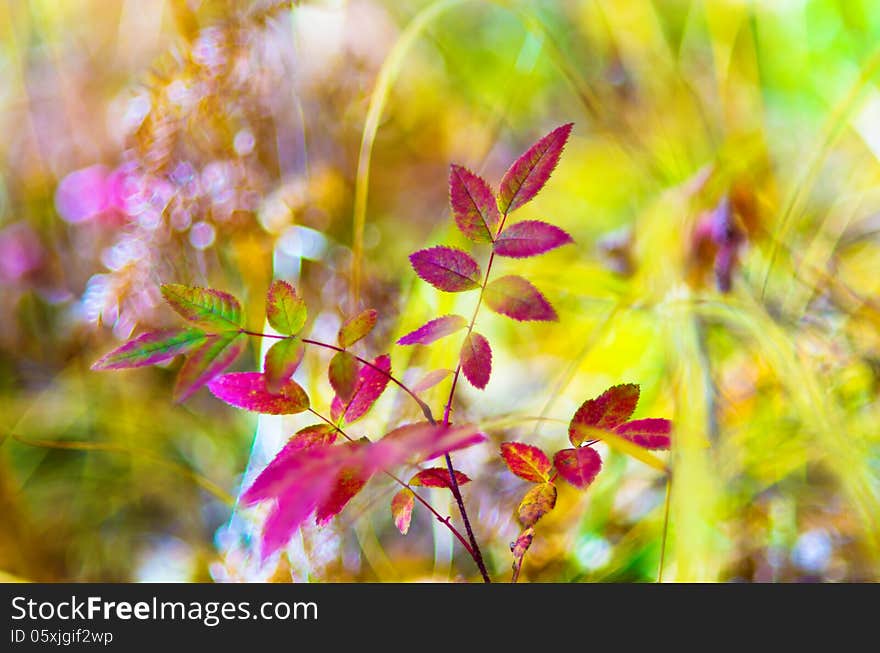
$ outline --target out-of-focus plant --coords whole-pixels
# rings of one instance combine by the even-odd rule
[[[565,231],[541,220],[524,220],[505,227],[508,215],[537,196],[556,166],[573,126],[569,123],[550,132],[519,157],[504,174],[497,194],[483,178],[455,164],[449,174],[450,203],[457,228],[472,242],[492,245],[484,275],[471,254],[456,248],[437,246],[415,252],[409,259],[417,275],[444,293],[479,291],[471,319],[453,314],[433,319],[397,341],[404,345],[427,345],[466,329],[441,420],[436,419],[430,406],[392,373],[390,356],[383,354],[370,361],[350,350],[376,326],[378,312],[371,308],[350,318],[339,328],[336,345],[300,335],[309,315],[304,302],[289,283],[278,279],[271,284],[266,301],[266,320],[280,335],[251,332],[244,326],[242,306],[234,296],[220,290],[165,284],[161,292],[171,307],[194,327],[145,333],[104,356],[92,368],[108,370],[157,365],[184,354],[187,358],[177,377],[174,396],[181,402],[205,384],[215,396],[234,406],[257,413],[283,415],[308,411],[323,422],[299,430],[240,498],[245,503],[274,502],[262,532],[262,559],[278,551],[313,513],[319,527],[338,514],[378,471],[387,474],[403,488],[390,500],[394,523],[403,535],[408,532],[416,499],[453,533],[473,559],[485,583],[491,580],[459,487],[471,479],[454,468],[450,453],[486,440],[475,425],[452,424],[453,403],[460,373],[477,389],[485,389],[492,372],[492,352],[488,340],[474,329],[483,301],[495,313],[517,321],[553,321],[559,318],[549,301],[526,278],[510,275],[489,281],[495,257],[525,258],[537,256],[573,241]],[[551,461],[538,447],[514,442],[503,442],[500,453],[513,474],[539,484],[526,494],[516,513],[525,529],[514,544],[513,582],[517,579],[537,521],[556,506],[556,477],[584,491],[601,469],[601,458],[590,445],[610,439],[649,449],[668,449],[672,423],[664,419],[629,420],[639,399],[638,385],[618,385],[580,407],[570,423],[569,438],[575,448],[559,450]],[[366,415],[392,381],[417,402],[427,421],[399,426],[374,442],[348,434],[349,426]],[[303,344],[335,351],[328,364],[328,379],[334,391],[329,416],[313,408],[307,392],[291,378],[303,359]],[[242,354],[249,336],[278,339],[266,353],[263,372],[222,373]],[[457,502],[466,536],[415,491],[414,486],[449,488]],[[406,462],[417,464],[443,455],[447,467],[420,469],[405,482],[390,470]],[[440,381],[447,375],[430,373],[421,390]],[[340,434],[345,441],[333,447]]]

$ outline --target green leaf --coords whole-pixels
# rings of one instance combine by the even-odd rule
[[[367,335],[374,327],[377,321],[377,311],[374,309],[368,309],[343,323],[338,332],[338,343],[340,347],[347,348]]]
[[[210,336],[203,344],[190,354],[179,372],[174,389],[174,401],[181,402],[185,400],[201,387],[228,368],[243,351],[247,345],[247,335],[237,332],[228,332]]]
[[[277,392],[285,381],[291,378],[302,361],[305,351],[304,346],[292,337],[276,341],[266,353],[264,360],[264,370],[267,388],[272,392]]]
[[[177,355],[187,353],[203,342],[208,336],[203,331],[195,329],[176,329],[170,330],[151,332],[143,334],[107,354],[91,366],[93,370],[109,370],[140,367],[158,364],[172,359]]]
[[[267,318],[270,325],[280,333],[287,335],[296,335],[302,330],[307,318],[307,309],[305,304],[290,284],[281,280],[275,280],[271,284],[267,294]]]
[[[349,402],[353,396],[357,380],[358,370],[358,363],[354,355],[345,351],[341,351],[336,353],[331,359],[328,370],[328,375],[330,383],[338,397],[345,403]]]
[[[179,284],[162,284],[161,290],[163,297],[174,310],[187,320],[213,331],[224,331],[237,330],[242,327],[242,309],[240,304],[234,296],[218,290],[187,286]]]

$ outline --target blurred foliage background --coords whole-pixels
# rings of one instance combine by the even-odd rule
[[[391,344],[402,334],[445,311],[471,312],[475,297],[442,295],[416,279],[406,260],[410,251],[442,242],[468,247],[449,219],[446,178],[450,161],[466,165],[496,184],[509,163],[534,140],[559,124],[574,121],[573,137],[545,191],[517,217],[547,219],[570,231],[577,243],[535,260],[504,262],[499,271],[525,273],[556,304],[560,323],[519,325],[484,311],[478,322],[495,349],[494,373],[485,393],[461,387],[455,418],[481,421],[492,442],[456,455],[457,466],[474,480],[462,489],[494,577],[509,578],[511,542],[519,531],[512,513],[526,486],[502,467],[496,444],[510,438],[552,448],[566,442],[566,425],[579,403],[617,382],[642,384],[638,416],[668,416],[676,422],[670,486],[655,470],[606,448],[604,469],[587,494],[562,489],[556,510],[539,523],[521,581],[656,581],[669,494],[669,523],[663,581],[880,581],[880,336],[880,87],[880,2],[873,0],[304,1],[299,4],[211,0],[0,0],[0,556],[0,573],[5,580],[478,580],[475,568],[439,524],[418,513],[406,538],[395,532],[387,505],[395,488],[377,479],[326,529],[306,528],[281,560],[260,568],[253,554],[260,516],[233,509],[243,478],[258,468],[302,421],[244,415],[201,392],[183,405],[172,405],[170,388],[179,362],[157,369],[97,374],[88,368],[99,356],[138,331],[176,323],[156,292],[161,281],[225,288],[245,301],[253,328],[262,328],[265,290],[273,276],[293,280],[308,300],[312,333],[329,335],[355,308],[375,306],[382,316],[363,353],[391,352],[394,370],[407,381],[456,362],[455,345],[409,349]],[[361,431],[372,436],[419,414],[399,393],[389,391]],[[299,375],[320,410],[330,405],[324,352],[310,352]],[[238,367],[258,369],[258,342]],[[445,493],[434,490],[434,505],[456,515]],[[442,407],[449,380],[427,397]]]

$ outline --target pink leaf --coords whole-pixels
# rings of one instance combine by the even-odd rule
[[[453,374],[452,370],[446,369],[438,369],[427,373],[422,379],[412,386],[411,390],[416,394],[419,394],[433,387],[444,380],[447,377]]]
[[[449,427],[421,423],[400,427],[378,442],[348,446],[308,446],[296,449],[293,441],[267,466],[243,495],[242,501],[248,504],[274,498],[277,502],[264,527],[262,552],[265,557],[284,545],[310,514],[318,509],[321,518],[333,511],[358,483],[345,481],[340,485],[338,481],[343,470],[350,470],[351,479],[366,479],[378,471],[398,465],[413,459],[420,460],[432,458],[447,452],[460,449],[485,440],[485,436],[469,425]]]
[[[383,393],[388,384],[391,371],[390,357],[386,354],[378,357],[372,363],[386,374],[367,365],[363,365],[359,371],[352,398],[350,402],[346,403],[338,396],[334,397],[331,407],[331,417],[335,420],[344,415],[345,422],[350,424],[364,416]]]
[[[588,430],[579,428],[584,427],[612,430],[629,419],[635,410],[639,397],[640,390],[638,384],[621,384],[610,388],[596,398],[585,401],[575,413],[569,427],[569,439],[574,446],[580,446],[589,436]]]
[[[443,246],[437,246],[428,249],[420,250],[410,255],[410,261],[418,276],[440,290],[448,292],[458,292],[470,290],[480,287],[481,270],[479,266],[474,259],[462,250]]]
[[[555,129],[538,141],[512,164],[503,177],[501,182],[498,201],[500,211],[505,215],[526,203],[534,197],[546,183],[557,164],[562,151],[574,126],[570,123]]]
[[[373,463],[377,468],[384,468],[404,462],[420,462],[432,459],[441,455],[485,441],[486,436],[478,431],[473,425],[447,426],[425,422],[410,423],[394,429],[377,442],[371,452]]]
[[[208,385],[209,390],[218,398],[233,406],[258,413],[279,415],[301,413],[309,408],[309,399],[304,390],[291,379],[282,385],[278,393],[271,393],[266,387],[265,377],[260,372],[242,372],[227,374],[213,379]]]
[[[354,355],[346,351],[342,351],[336,353],[331,359],[328,370],[328,376],[330,383],[338,397],[345,402],[350,401],[354,393],[357,381],[358,369],[358,363]]]
[[[391,507],[392,515],[395,525],[401,534],[406,535],[410,527],[415,500],[413,492],[407,488],[403,488],[392,498]]]
[[[241,328],[242,316],[241,306],[235,297],[227,293],[218,290],[195,287],[190,287],[179,284],[162,284],[161,293],[169,305],[185,319],[204,327],[215,330],[237,330]]]
[[[264,361],[264,372],[266,379],[266,387],[271,392],[277,392],[283,383],[290,379],[302,362],[305,351],[303,345],[290,337],[274,343],[267,352]]]
[[[669,420],[661,418],[648,418],[626,422],[614,428],[615,433],[632,442],[648,449],[658,449],[662,450],[669,449],[671,442],[670,436],[672,428],[672,424]]]
[[[514,258],[524,258],[539,255],[574,241],[569,234],[556,226],[537,220],[527,220],[512,225],[505,229],[498,237],[494,245],[494,250],[497,255]]]
[[[266,317],[270,325],[280,333],[287,335],[295,335],[301,331],[307,319],[307,309],[305,303],[297,294],[294,288],[288,283],[282,280],[274,280],[268,289],[266,301]]]
[[[466,378],[475,388],[484,389],[490,379],[492,364],[492,353],[488,341],[479,333],[471,332],[466,338],[462,346],[460,354],[461,368]]]
[[[194,329],[176,329],[145,333],[107,354],[91,366],[93,370],[109,370],[140,367],[158,364],[172,359],[177,355],[187,353],[205,341],[208,336],[204,332]]]
[[[590,485],[600,470],[602,465],[601,459],[598,453],[590,447],[583,447],[575,449],[565,449],[557,452],[554,458],[554,464],[560,476],[575,487],[583,489]]]
[[[277,503],[273,508],[266,520],[263,529],[261,543],[261,557],[263,561],[287,543],[291,537],[317,508],[319,504],[333,488],[334,477],[327,472],[310,471],[307,475],[303,475],[301,487],[295,495]]]
[[[543,295],[529,282],[520,276],[509,275],[498,278],[487,285],[484,294],[484,300],[489,308],[495,312],[518,321],[558,321],[558,315],[552,306]]]
[[[306,427],[298,431],[257,477],[251,485],[242,495],[241,500],[246,505],[251,505],[260,501],[277,497],[291,480],[295,477],[296,468],[302,465],[301,455],[304,451],[315,447],[319,448],[328,447],[337,440],[338,433],[333,426],[325,424],[319,424]]]
[[[450,203],[457,226],[466,237],[477,242],[492,242],[501,218],[493,192],[487,182],[464,167],[453,164],[450,169],[449,182]]]
[[[409,485],[451,489],[452,485],[450,475],[448,469],[437,467],[422,470],[415,474],[409,481]],[[458,470],[454,470],[457,483],[460,486],[467,483],[471,480],[468,476]]]
[[[502,442],[501,447],[501,455],[511,472],[524,479],[532,482],[539,483],[548,481],[551,464],[549,458],[540,448],[517,442]]]
[[[209,336],[206,341],[189,355],[178,373],[173,394],[176,402],[183,402],[197,390],[228,368],[234,362],[247,346],[247,335],[236,332],[228,332]]]
[[[347,348],[367,335],[374,327],[377,321],[378,312],[374,309],[368,309],[343,323],[338,332],[338,343],[340,347]]]
[[[417,329],[402,337],[397,342],[397,344],[404,345],[411,345],[420,344],[427,345],[467,327],[468,323],[464,317],[457,315],[447,315],[432,320]]]

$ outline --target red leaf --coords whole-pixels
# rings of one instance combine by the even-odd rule
[[[457,226],[466,237],[477,242],[492,242],[501,218],[493,192],[489,184],[480,177],[463,167],[453,164],[450,169],[449,182],[450,203]]]
[[[537,483],[548,481],[551,464],[546,454],[540,448],[517,442],[503,442],[501,446],[501,455],[511,472],[526,480]]]
[[[530,527],[537,523],[545,514],[549,512],[555,507],[557,496],[557,491],[556,486],[548,482],[534,486],[526,493],[517,509],[517,516],[518,520],[523,527]]]
[[[336,353],[331,359],[328,370],[328,375],[330,383],[338,397],[343,401],[350,401],[353,396],[357,382],[358,368],[358,363],[354,355],[346,351],[342,351]]]
[[[421,470],[412,477],[409,482],[410,485],[440,488],[452,488],[449,470],[445,468],[438,467]],[[467,483],[471,480],[468,476],[458,470],[454,470],[457,483],[460,486]]]
[[[202,331],[194,329],[176,329],[145,333],[110,352],[92,365],[91,370],[111,370],[155,365],[172,359],[177,355],[187,353],[204,342],[208,336]]]
[[[530,201],[543,187],[556,166],[573,126],[570,122],[555,129],[538,141],[513,163],[502,178],[498,201],[499,208],[504,215]]]
[[[336,477],[332,491],[316,509],[316,524],[321,527],[342,511],[346,504],[359,493],[369,479],[371,474],[362,472],[356,468],[343,468]],[[358,446],[364,446],[360,441],[343,445],[347,447]]]
[[[410,423],[394,429],[373,445],[374,464],[381,468],[407,461],[420,462],[430,460],[443,454],[485,441],[486,436],[478,431],[472,425],[446,426],[424,422]]]
[[[271,392],[277,392],[280,388],[297,370],[303,359],[305,350],[302,344],[291,338],[275,342],[267,352],[264,361],[264,372],[266,379],[266,387]]]
[[[212,380],[208,385],[209,390],[218,398],[233,406],[258,413],[279,415],[301,413],[309,408],[309,398],[303,389],[291,379],[284,383],[278,393],[272,393],[267,390],[265,377],[259,372],[243,372],[223,375]]]
[[[391,364],[390,357],[386,354],[377,357],[372,364],[388,373],[383,373],[367,365],[363,365],[359,371],[352,399],[347,404],[338,396],[334,397],[331,406],[331,416],[335,421],[344,414],[344,421],[349,424],[364,416],[383,393],[388,384],[391,371]]]
[[[266,307],[266,314],[269,324],[280,333],[287,335],[295,335],[301,331],[307,319],[307,309],[305,304],[290,284],[281,280],[274,280],[270,286],[267,294]]]
[[[512,567],[513,571],[511,582],[516,583],[518,579],[520,572],[524,556],[531,544],[534,536],[534,527],[529,527],[520,533],[515,542],[511,543],[510,548],[513,554],[513,563]]]
[[[176,402],[184,401],[205,384],[228,368],[243,351],[247,345],[247,335],[236,332],[227,332],[207,337],[206,341],[188,356],[178,374],[173,393]]]
[[[187,286],[179,284],[162,284],[161,293],[170,306],[183,317],[187,320],[210,329],[218,330],[236,330],[241,327],[242,315],[241,306],[235,297],[229,294],[218,290]]]
[[[670,436],[672,428],[672,424],[669,420],[661,418],[645,418],[647,419],[634,420],[619,425],[613,430],[619,435],[632,442],[648,449],[662,450],[669,449],[671,442]]]
[[[374,309],[368,309],[343,323],[338,332],[338,343],[340,347],[347,348],[367,335],[374,327],[377,321],[378,312]]]
[[[552,306],[547,300],[532,284],[522,277],[511,275],[498,278],[486,286],[484,294],[484,300],[489,308],[495,312],[518,321],[558,321],[558,315]]]
[[[591,484],[602,467],[602,462],[598,453],[590,447],[583,447],[576,449],[565,449],[557,452],[554,458],[554,464],[560,476],[574,486],[580,489],[584,489]]]
[[[527,220],[512,225],[505,229],[498,237],[494,245],[494,250],[497,255],[514,258],[524,258],[542,254],[573,241],[570,235],[562,229],[548,223],[536,220]]]
[[[408,345],[421,344],[426,345],[467,327],[467,321],[464,317],[457,315],[447,315],[432,320],[417,329],[402,337],[397,342],[397,344],[404,345]]]
[[[415,500],[413,492],[407,488],[404,488],[392,497],[391,508],[392,515],[395,525],[402,535],[406,535],[410,527]]]
[[[427,373],[422,379],[412,386],[411,390],[416,394],[419,394],[433,387],[444,380],[447,377],[453,374],[452,370],[446,369],[438,369]]]
[[[577,429],[581,426],[612,430],[629,419],[636,407],[639,397],[639,386],[635,384],[621,384],[610,388],[596,398],[585,401],[575,413],[569,427],[569,439],[574,446],[580,446],[588,437],[587,432]]]
[[[428,249],[420,250],[410,255],[410,262],[418,276],[440,290],[448,292],[458,292],[470,290],[480,287],[481,270],[475,260],[462,250],[443,246],[437,246]]]
[[[466,338],[462,346],[460,354],[461,368],[466,378],[475,388],[484,389],[490,379],[492,363],[492,353],[488,341],[479,333],[471,332]]]
[[[420,460],[432,458],[485,440],[485,436],[469,425],[450,427],[420,423],[405,426],[397,429],[378,442],[364,444],[357,446],[309,446],[295,450],[292,443],[268,465],[243,495],[242,501],[249,504],[273,498],[277,502],[263,529],[262,554],[264,558],[282,546],[307,518],[321,506],[328,512],[338,505],[331,499],[339,485],[337,481],[342,470],[351,470],[352,476],[360,479],[368,478],[377,471],[399,465],[412,459]],[[348,494],[353,485],[347,483],[345,493],[340,490],[339,499]]]

